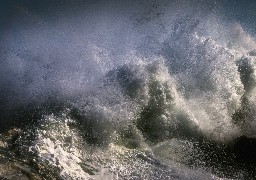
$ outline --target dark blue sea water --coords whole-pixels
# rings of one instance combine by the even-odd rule
[[[178,1],[159,0],[153,1],[105,1],[61,0],[47,1],[18,0],[4,1],[0,1],[0,179],[144,179],[196,179],[256,179],[256,105],[256,44],[255,35],[256,5],[255,1],[204,1],[200,0],[188,1],[184,0]]]

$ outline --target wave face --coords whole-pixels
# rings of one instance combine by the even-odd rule
[[[249,179],[254,179],[256,175],[256,118],[256,44],[254,26],[255,14],[252,8],[255,2],[224,1],[220,2],[208,1],[143,1],[131,2],[109,1],[58,1],[30,2],[17,1],[1,2],[0,7],[4,7],[0,20],[1,57],[0,64],[0,179],[62,179]]]

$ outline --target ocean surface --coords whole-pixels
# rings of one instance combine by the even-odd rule
[[[220,0],[221,1],[185,0],[125,1],[111,0],[107,1],[59,0],[34,1],[30,0],[2,0],[0,4],[0,180],[50,179],[71,180],[204,180],[251,180],[256,179],[256,12],[256,1]]]

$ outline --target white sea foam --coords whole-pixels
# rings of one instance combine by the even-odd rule
[[[12,22],[0,38],[2,45],[0,67],[0,99],[3,104],[0,109],[4,117],[0,124],[5,127],[7,122],[25,120],[36,117],[35,138],[30,148],[37,160],[57,169],[60,177],[64,179],[158,179],[191,179],[219,179],[215,175],[211,175],[206,169],[189,170],[186,163],[191,158],[189,149],[193,146],[192,139],[205,140],[226,144],[241,136],[255,138],[256,120],[256,91],[255,87],[256,79],[256,41],[241,24],[224,20],[217,7],[217,3],[197,0],[196,3],[187,1],[158,1],[154,3],[147,1],[130,3],[130,2],[106,5],[102,2],[97,3],[99,9],[85,11],[81,9],[75,13],[71,10],[63,14],[58,11],[55,18],[50,22],[24,4],[17,12],[20,16],[17,21]],[[88,3],[85,7],[95,8],[95,4]],[[3,142],[3,148],[7,147],[8,142]],[[42,120],[36,119],[43,114]]]
[[[42,120],[42,124],[38,128],[35,135],[36,136],[34,144],[30,147],[30,151],[36,153],[38,158],[46,164],[53,165],[51,166],[57,167],[60,175],[64,179],[70,179],[74,178],[79,179],[90,179],[88,174],[82,169],[80,165],[82,156],[79,150],[79,145],[81,145],[81,141],[80,138],[75,131],[71,129],[68,125],[70,119],[59,118],[52,115]]]

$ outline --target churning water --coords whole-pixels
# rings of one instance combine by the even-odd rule
[[[256,44],[254,27],[256,3],[249,1],[175,1],[98,1],[17,1],[1,1],[0,56],[0,179],[158,179],[256,179]]]

